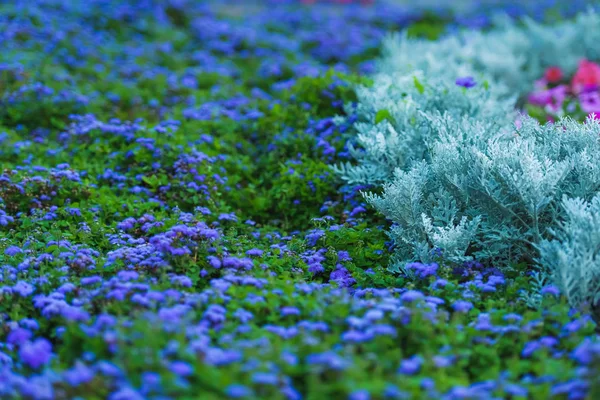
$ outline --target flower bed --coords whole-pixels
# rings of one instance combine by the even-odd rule
[[[478,116],[481,131],[513,121],[514,100],[504,89],[468,70],[446,82],[420,74],[404,77],[399,88],[389,75],[372,78],[361,75],[383,67],[374,62],[382,38],[390,31],[408,27],[410,36],[434,37],[485,14],[477,10],[454,19],[446,13],[407,13],[406,8],[332,5],[209,3],[192,1],[41,1],[0,4],[0,93],[0,399],[174,399],[272,398],[277,399],[368,398],[583,398],[597,394],[597,345],[592,317],[568,306],[578,292],[560,291],[545,275],[525,276],[522,269],[447,258],[448,250],[432,252],[428,261],[400,265],[389,258],[403,245],[389,241],[386,220],[366,203],[361,193],[388,179],[386,168],[428,151],[416,136],[403,154],[385,159],[367,172],[374,181],[344,183],[329,166],[353,160],[361,151],[347,144],[357,131],[368,137],[372,123],[363,117],[373,111],[379,137],[393,137],[400,146],[412,121],[398,115],[422,115],[416,111],[446,109],[452,117]],[[564,260],[561,249],[584,251],[577,246],[588,241],[585,221],[594,224],[597,200],[582,214],[578,203],[570,203],[571,226],[558,242],[547,242],[546,259]],[[596,133],[591,126],[557,145],[574,146]],[[535,127],[526,120],[523,126],[548,137],[548,153],[559,130]],[[388,96],[404,95],[415,101],[390,105]],[[421,134],[436,121],[422,118]],[[391,273],[387,266],[399,265],[398,273]]]

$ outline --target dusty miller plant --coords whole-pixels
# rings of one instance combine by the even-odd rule
[[[514,109],[515,97],[500,98],[495,88],[485,85],[467,90],[443,79],[425,77],[421,70],[407,75],[396,74],[376,76],[372,87],[357,87],[357,96],[360,100],[355,109],[360,118],[355,127],[357,134],[355,144],[349,143],[350,153],[359,164],[348,163],[336,166],[335,170],[349,183],[370,184],[378,184],[388,181],[397,167],[405,168],[415,160],[428,159],[429,149],[437,139],[437,133],[430,122],[430,118],[446,114],[456,117],[464,116],[486,122],[490,128],[509,124],[516,116]]]
[[[384,185],[382,195],[367,194],[366,199],[394,223],[390,235],[405,246],[398,246],[402,262],[418,260],[429,261],[428,255],[434,247],[443,248],[449,259],[459,262],[474,258],[492,263],[511,261],[531,261],[537,245],[550,235],[550,230],[564,214],[560,203],[563,196],[591,199],[600,187],[600,124],[591,120],[583,125],[567,118],[555,124],[541,125],[531,118],[523,118],[521,126],[510,131],[489,129],[487,125],[464,118],[457,120],[447,114],[430,120],[439,136],[429,151],[430,160],[416,163],[406,170],[397,167],[394,177]]]
[[[586,201],[581,198],[563,198],[563,207],[565,211],[564,220],[559,223],[555,230],[551,230],[552,238],[541,242],[539,246],[540,254],[539,261],[547,270],[552,279],[559,287],[568,300],[570,304],[577,307],[597,305],[600,295],[600,194],[596,194],[590,201]]]
[[[567,74],[574,71],[581,58],[600,60],[600,17],[591,11],[563,24],[545,26],[526,19],[521,26],[507,20],[491,32],[463,32],[433,42],[409,38],[404,34],[388,37],[372,86],[357,88],[357,134],[349,149],[356,162],[335,166],[336,171],[349,183],[378,184],[383,188],[381,194],[366,193],[366,200],[393,222],[390,234],[398,246],[390,270],[400,271],[408,261],[431,262],[433,249],[442,248],[444,257],[450,261],[461,262],[473,259],[498,265],[522,262],[541,264],[546,274],[539,279],[552,278],[563,290],[572,304],[578,306],[597,296],[600,267],[596,262],[600,233],[591,229],[598,211],[596,195],[600,188],[600,123],[592,119],[583,124],[567,119],[543,126],[528,117],[517,117],[515,110],[521,96],[529,92],[534,81],[551,65],[560,66]],[[471,89],[456,86],[455,79],[472,75],[479,84]]]

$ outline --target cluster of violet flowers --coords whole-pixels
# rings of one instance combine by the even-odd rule
[[[588,117],[600,115],[600,65],[591,61],[584,59],[579,62],[577,70],[572,77],[567,77],[559,67],[549,67],[542,78],[535,82],[535,91],[529,94],[527,98],[528,111],[532,114],[550,121],[568,115],[580,120],[585,121]]]

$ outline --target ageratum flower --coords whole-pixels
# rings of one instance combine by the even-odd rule
[[[470,302],[462,300],[458,300],[452,306],[455,311],[465,313],[469,311],[473,308],[473,304]]]
[[[32,334],[29,330],[21,328],[17,328],[12,330],[11,330],[9,334],[7,335],[6,342],[10,344],[16,345],[20,345],[30,340],[32,336]]]
[[[370,400],[371,398],[369,391],[365,389],[361,389],[363,390],[358,390],[353,392],[349,395],[348,400]]]
[[[63,373],[63,379],[71,386],[75,387],[89,382],[94,379],[95,373],[92,369],[81,362],[76,362],[75,366],[68,370]]]
[[[403,302],[414,302],[423,299],[425,297],[423,293],[418,291],[412,290],[408,290],[401,295],[400,298]]]
[[[108,400],[144,400],[144,396],[143,396],[136,390],[132,388],[128,387],[124,387],[119,389],[108,397]]]
[[[27,342],[22,345],[19,351],[19,355],[22,362],[30,368],[37,369],[49,362],[52,356],[52,346],[50,342],[43,338],[39,338],[31,342]]]
[[[228,386],[225,390],[226,395],[232,398],[238,398],[247,397],[251,395],[252,393],[250,389],[243,385],[237,384],[233,384]]]
[[[192,366],[188,363],[181,361],[175,361],[171,363],[170,362],[169,369],[170,371],[177,375],[182,376],[188,376],[192,374],[194,370]]]
[[[22,252],[22,251],[19,247],[15,246],[10,246],[5,249],[4,254],[10,257],[11,257]]]
[[[412,375],[416,374],[420,370],[423,360],[420,356],[414,356],[411,358],[402,360],[400,367],[398,371],[399,373],[407,375]]]

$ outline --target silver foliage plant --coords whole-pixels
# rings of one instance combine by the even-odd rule
[[[354,165],[347,163],[336,167],[336,171],[349,183],[376,184],[388,181],[397,167],[405,168],[415,160],[428,159],[429,149],[437,139],[437,135],[431,122],[432,118],[441,117],[442,113],[457,117],[468,116],[486,123],[493,127],[508,125],[517,116],[514,110],[515,98],[499,99],[500,93],[493,87],[476,87],[468,90],[454,84],[454,79],[448,84],[447,79],[426,76],[422,71],[415,71],[406,75],[399,74],[381,75],[375,77],[374,86],[357,88],[358,103],[355,109],[361,120],[354,125],[358,133],[356,140],[358,147],[349,146],[350,153],[360,164]]]
[[[597,304],[600,296],[600,194],[596,194],[589,203],[580,198],[563,198],[563,205],[566,215],[565,221],[552,232],[553,239],[543,241],[540,246],[540,257],[539,262],[546,267],[554,281],[560,283],[562,291],[572,305],[580,307],[589,304]]]
[[[502,27],[488,33],[465,32],[433,42],[407,38],[405,34],[388,38],[373,86],[358,88],[358,114],[356,146],[349,149],[358,163],[335,166],[336,171],[349,183],[382,185],[382,193],[365,193],[367,201],[394,223],[389,233],[398,246],[390,270],[399,271],[407,261],[431,262],[434,249],[442,249],[445,259],[461,262],[473,259],[505,266],[512,262],[537,262],[563,291],[574,307],[594,300],[600,290],[600,124],[590,118],[584,125],[567,118],[552,124],[541,125],[531,118],[517,115],[515,109],[519,97],[529,92],[534,81],[551,65],[559,66],[568,73],[573,72],[581,58],[600,59],[600,17],[591,11],[571,21],[550,27],[527,21],[521,27],[505,21]],[[468,75],[474,76],[479,85],[470,89],[456,86],[455,79]]]

